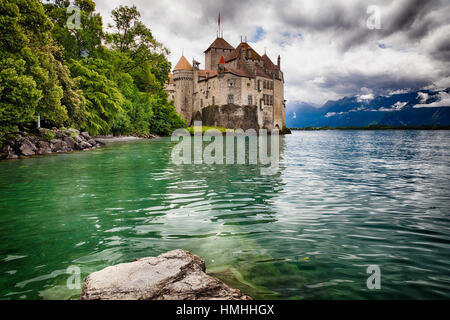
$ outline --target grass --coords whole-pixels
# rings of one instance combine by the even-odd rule
[[[192,136],[194,133],[194,129],[197,128],[201,128],[202,130],[202,135],[205,134],[206,131],[213,129],[220,131],[222,134],[226,134],[227,130],[232,130],[234,133],[234,130],[233,129],[229,129],[222,127],[211,126],[207,126],[197,127],[192,126],[187,128],[187,130]]]

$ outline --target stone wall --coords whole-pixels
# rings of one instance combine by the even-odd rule
[[[233,129],[240,129],[247,130],[251,128],[256,130],[259,128],[258,123],[258,113],[257,106],[249,106],[245,105],[243,106],[232,104],[217,106],[209,106],[203,109],[202,114],[202,121],[204,126],[216,126]]]

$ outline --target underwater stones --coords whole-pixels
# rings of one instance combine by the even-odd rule
[[[231,288],[221,281],[205,273],[205,262],[199,257],[183,250],[175,250],[163,254],[157,257],[150,257],[138,259],[133,262],[112,266],[91,274],[85,279],[81,300],[214,300],[252,300],[247,296],[242,294],[239,290]]]

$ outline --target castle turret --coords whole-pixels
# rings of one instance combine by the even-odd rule
[[[209,47],[205,52],[205,70],[217,70],[220,57],[223,56],[225,57],[235,50],[227,41],[222,38],[218,37]]]
[[[189,125],[192,119],[193,107],[194,79],[194,71],[192,66],[184,56],[182,56],[175,67],[173,71],[173,78],[176,88],[174,103],[177,111]]]

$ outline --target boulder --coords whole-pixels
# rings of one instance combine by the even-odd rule
[[[43,155],[50,154],[52,151],[52,149],[49,142],[43,141],[39,141],[37,144],[37,146],[38,148],[36,153],[39,155]]]
[[[55,133],[55,134],[58,139],[64,139],[66,137],[66,133],[64,131],[58,130],[53,132]]]
[[[59,153],[68,152],[72,150],[70,149],[65,141],[60,140],[54,144],[52,144],[52,151],[55,152]]]
[[[81,142],[85,141],[83,137],[82,139],[82,136],[75,136],[74,139],[77,144],[81,143]]]
[[[81,300],[218,300],[251,300],[251,298],[242,294],[239,290],[231,288],[219,280],[205,273],[205,262],[199,257],[183,250],[175,250],[156,257],[142,258],[130,263],[125,263],[109,267],[89,275],[85,280]]]
[[[17,159],[18,157],[15,153],[13,148],[9,145],[4,145],[1,150],[1,158],[4,159]]]
[[[88,132],[82,132],[81,135],[82,136],[87,140],[90,140],[91,138]]]
[[[25,138],[21,143],[20,147],[19,148],[22,155],[27,156],[31,156],[36,154],[36,150],[37,150],[36,146],[27,138]]]
[[[87,142],[93,147],[97,145],[97,143],[94,139],[91,139]]]
[[[66,142],[66,143],[68,147],[68,148],[73,149],[74,149],[75,145],[75,140],[70,137],[66,137],[65,139],[64,137],[64,142]]]
[[[92,147],[92,145],[85,141],[82,141],[82,142],[78,144],[78,146],[79,150],[83,150],[88,149]]]
[[[8,153],[5,159],[17,159],[20,157],[13,152],[15,151],[10,151],[12,152]]]
[[[76,129],[71,128],[69,129],[68,129],[70,133],[74,135],[75,136],[79,135],[80,133],[80,131]]]

